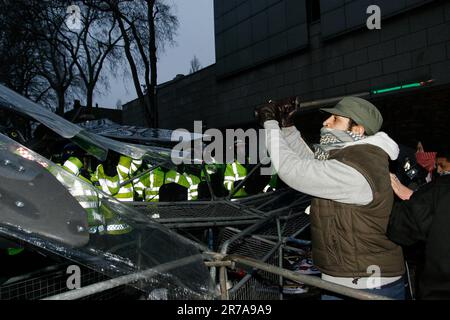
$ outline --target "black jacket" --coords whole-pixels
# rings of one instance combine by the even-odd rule
[[[424,299],[450,299],[450,175],[438,177],[436,181],[424,186],[414,193],[410,200],[400,202],[395,204],[390,218],[387,234],[392,241],[405,246],[412,245],[420,241],[424,241],[426,246],[425,253],[424,270],[419,282],[419,298]]]

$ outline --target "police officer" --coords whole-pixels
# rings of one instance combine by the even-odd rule
[[[224,185],[230,194],[233,194],[233,198],[245,197],[247,194],[243,188],[240,188],[235,194],[235,188],[239,183],[241,181],[245,179],[247,175],[247,169],[244,164],[241,164],[237,159],[245,157],[245,145],[241,140],[237,140],[235,144],[235,154],[236,156],[233,162],[226,165],[224,176]]]
[[[88,213],[88,224],[90,233],[95,233],[99,231],[99,227],[105,224],[105,220],[100,208],[101,204],[98,193],[77,180],[73,180],[71,189],[71,193]],[[81,174],[83,168],[83,164],[79,158],[71,156],[64,163],[62,167],[67,171],[87,183],[92,184],[92,183],[88,178]],[[60,174],[57,174],[57,179],[63,179]]]
[[[123,202],[129,202],[134,201],[134,196],[133,185],[131,182],[121,187],[120,184],[125,181],[130,179],[130,171],[132,162],[131,158],[112,152],[111,151],[109,157],[105,165],[99,164],[96,169],[94,180],[101,190],[107,194],[110,195]],[[106,228],[105,232],[108,234],[115,235],[124,234],[130,232],[132,228],[120,219],[121,218],[105,207],[105,218]]]
[[[183,175],[188,183],[189,184],[188,191],[188,199],[189,201],[198,199],[198,187],[201,181],[201,179],[197,176],[191,173],[189,173],[185,171]]]
[[[145,201],[150,202],[159,202],[159,193],[160,189],[164,184],[164,172],[159,166],[148,173],[139,178],[135,183],[134,188],[137,195]]]

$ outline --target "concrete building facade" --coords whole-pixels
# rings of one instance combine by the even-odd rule
[[[214,0],[215,26],[216,63],[193,74],[175,79],[158,87],[158,105],[160,128],[184,128],[192,130],[194,120],[201,120],[210,128],[255,127],[254,108],[270,99],[278,99],[296,95],[307,101],[351,94],[435,79],[431,88],[423,88],[371,98],[380,108],[385,119],[385,130],[405,142],[418,131],[429,139],[435,139],[448,131],[450,99],[450,1],[400,0],[236,0]],[[136,100],[124,105],[124,124],[139,124],[142,117],[138,107],[140,101]],[[366,25],[368,5],[377,4],[381,10],[381,30],[369,30]],[[299,125],[317,132],[324,115],[316,113],[299,120]],[[422,131],[425,125],[422,120],[427,120],[428,132]]]

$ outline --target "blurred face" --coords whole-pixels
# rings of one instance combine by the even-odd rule
[[[442,157],[438,157],[437,159],[436,157],[436,162],[437,170],[438,174],[442,174],[446,172],[450,172],[450,163],[447,159]]]
[[[331,115],[323,124],[324,127],[331,129],[346,131],[349,129],[350,122],[349,118],[336,115]]]

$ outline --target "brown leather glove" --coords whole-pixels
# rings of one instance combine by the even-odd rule
[[[260,107],[256,110],[255,111],[255,115],[259,124],[263,126],[266,121],[273,120],[280,122],[279,108],[277,106],[274,102],[270,101],[268,103]]]
[[[289,97],[291,98],[284,99],[277,102],[276,104],[279,111],[280,119],[280,127],[285,128],[285,127],[289,127],[294,125],[293,116],[296,110],[297,110],[297,106],[299,103],[299,99],[296,97]]]

